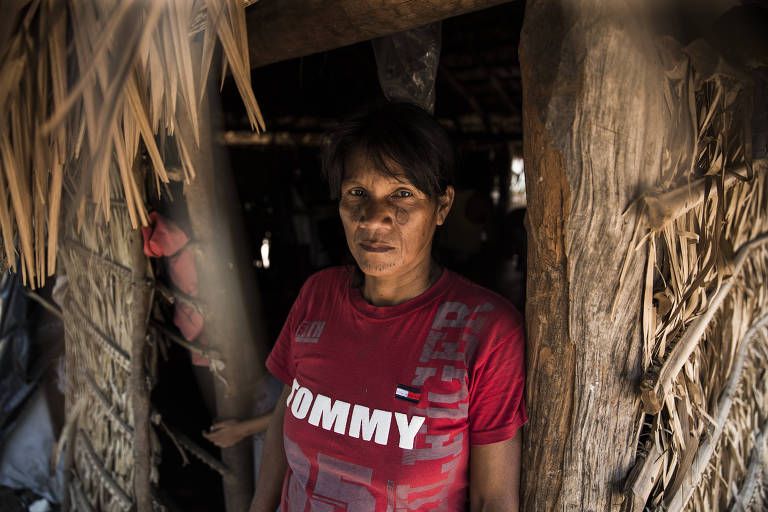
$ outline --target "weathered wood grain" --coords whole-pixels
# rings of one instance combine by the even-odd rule
[[[620,487],[634,460],[639,413],[637,383],[641,368],[641,296],[644,262],[642,251],[634,252],[622,284],[620,272],[639,218],[636,209],[626,210],[636,197],[659,181],[667,126],[662,93],[663,73],[650,30],[641,23],[645,16],[642,3],[593,0],[577,4],[550,0],[534,0],[527,2],[520,49],[524,105],[524,144],[527,177],[529,270],[526,314],[529,424],[525,434],[522,488],[524,510],[620,510],[624,500]]]
[[[134,327],[130,341],[131,372],[130,377],[130,390],[133,409],[134,449],[134,491],[137,512],[152,512],[153,508],[151,475],[153,462],[152,445],[150,437],[150,400],[151,390],[148,384],[147,359],[147,322],[149,317],[150,299],[150,287],[146,278],[147,257],[143,254],[143,238],[140,230],[129,231],[130,241],[131,296],[131,323]],[[140,168],[140,157],[134,167]],[[144,172],[140,170],[139,175],[143,179]]]
[[[245,419],[253,416],[253,399],[256,395],[255,386],[264,371],[266,347],[258,288],[250,261],[238,195],[231,174],[222,155],[216,155],[211,136],[208,99],[208,94],[200,112],[200,147],[190,152],[198,175],[185,189],[193,237],[200,249],[195,251],[199,282],[199,298],[203,308],[205,332],[210,342],[218,348],[225,365],[221,373],[227,383],[216,380],[216,413],[219,418]],[[250,443],[240,443],[222,450],[223,463],[231,470],[223,477],[226,505],[229,512],[248,510],[253,490],[253,464]],[[182,118],[178,126],[181,131],[189,127]]]
[[[280,61],[329,50],[410,29],[447,18],[504,3],[510,0],[278,0],[257,2],[246,9],[250,62],[253,68]]]

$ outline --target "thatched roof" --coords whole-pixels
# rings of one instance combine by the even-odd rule
[[[244,5],[238,0],[161,1],[153,2],[121,1],[59,2],[54,0],[38,2],[21,0],[6,8],[0,28],[0,155],[0,226],[5,264],[15,270],[20,255],[22,273],[31,286],[40,286],[56,269],[56,248],[64,176],[77,171],[78,186],[66,192],[76,196],[78,224],[85,220],[87,201],[96,204],[95,214],[110,219],[109,168],[114,159],[119,168],[126,205],[132,226],[146,223],[146,209],[139,196],[133,167],[142,147],[149,154],[158,190],[169,180],[168,162],[176,160],[183,180],[193,179],[196,173],[188,151],[199,143],[198,112],[207,84],[216,49],[220,44],[222,80],[230,72],[242,96],[252,128],[263,129],[264,123],[251,87]]]

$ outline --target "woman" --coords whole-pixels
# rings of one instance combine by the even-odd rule
[[[332,511],[468,510],[517,511],[520,462],[520,427],[527,420],[523,402],[524,362],[523,322],[518,312],[504,299],[439,266],[430,256],[435,227],[443,224],[454,200],[454,190],[450,183],[452,153],[448,138],[437,122],[419,108],[405,104],[389,104],[342,124],[331,136],[322,162],[333,196],[339,199],[339,212],[356,269],[330,268],[313,275],[303,286],[266,365],[286,386],[267,432],[262,468],[251,510],[273,512],[280,502],[283,512],[315,510]]]

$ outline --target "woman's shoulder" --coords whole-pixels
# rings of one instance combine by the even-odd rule
[[[305,282],[300,291],[299,297],[305,297],[321,294],[338,293],[347,287],[352,274],[351,270],[347,267],[341,266],[335,266],[320,270],[311,275]]]
[[[332,284],[344,284],[348,282],[352,273],[348,266],[333,266],[318,271],[311,275],[305,282],[304,287],[314,287]]]
[[[462,303],[471,310],[496,313],[492,317],[502,322],[509,322],[510,326],[523,325],[523,316],[511,302],[500,294],[480,285],[453,271],[445,269],[449,283],[445,299]]]

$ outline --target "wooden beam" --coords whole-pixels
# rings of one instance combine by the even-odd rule
[[[660,193],[643,195],[642,200],[646,207],[646,216],[649,227],[655,232],[659,232],[672,221],[680,217],[704,201],[707,183],[714,178],[705,176],[685,184],[677,188]],[[725,178],[723,189],[727,190],[735,184],[741,182],[738,176],[746,176],[747,170],[746,165],[742,164],[729,170]],[[753,162],[753,167],[768,164],[768,160],[763,159]],[[715,193],[709,196],[714,197]]]
[[[455,16],[505,3],[510,0],[288,0],[270,1],[264,0],[247,7],[246,13],[251,67],[258,67],[277,62],[329,50],[410,29]]]
[[[214,91],[209,89],[202,104],[200,115],[200,145],[189,152],[198,174],[192,183],[184,186],[193,238],[200,246],[195,252],[199,283],[199,300],[203,307],[204,327],[207,337],[219,351],[225,366],[218,372],[223,379],[215,379],[216,417],[223,419],[246,419],[252,416],[257,383],[263,373],[267,347],[259,293],[250,255],[238,194],[225,155],[216,154],[211,126],[209,98],[216,98]],[[222,461],[230,470],[223,477],[226,510],[230,512],[248,510],[253,492],[253,459],[250,443],[240,443],[234,446],[222,449]],[[189,118],[180,118],[177,125],[180,131],[190,129]]]
[[[639,1],[616,3],[605,0],[588,0],[576,3],[556,0],[528,0],[526,6],[519,53],[523,86],[524,150],[526,162],[528,261],[526,316],[527,397],[529,423],[524,432],[521,510],[575,510],[618,511],[625,505],[621,485],[634,462],[640,413],[636,383],[641,374],[642,344],[641,313],[644,255],[634,251],[625,276],[621,276],[623,261],[632,244],[634,226],[643,221],[638,212],[622,215],[640,190],[650,190],[660,182],[661,156],[675,128],[663,100],[664,71],[659,63],[653,29],[643,23],[652,8]]]
[[[136,512],[149,512],[153,511],[151,477],[153,466],[153,458],[150,428],[150,397],[151,389],[148,381],[147,354],[148,349],[147,334],[147,323],[149,316],[152,290],[146,277],[147,258],[143,252],[143,238],[139,229],[129,230],[130,242],[131,295],[130,324],[132,328],[130,343],[130,373],[129,382],[133,414],[134,484],[133,488],[136,502]],[[142,158],[138,156],[134,164],[139,180],[143,181],[145,170],[142,166]]]
[[[318,131],[314,133],[300,133],[285,131],[276,132],[270,131],[259,133],[244,130],[242,131],[235,131],[229,130],[218,134],[217,141],[221,144],[231,146],[251,146],[278,147],[319,147],[322,145],[323,133]]]

